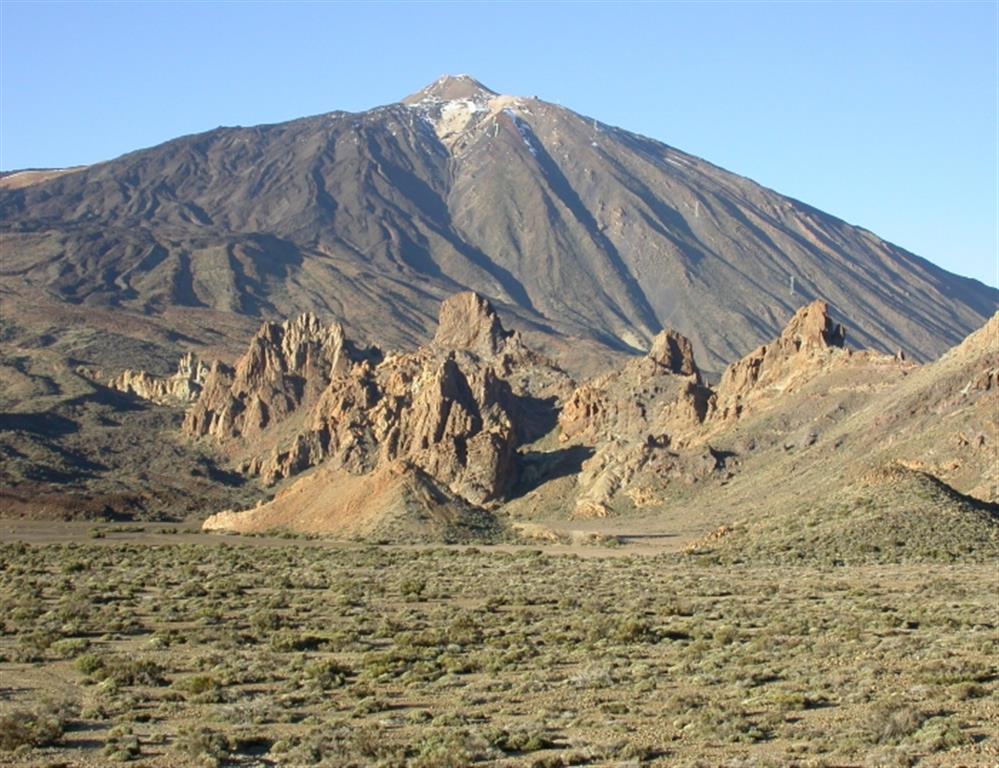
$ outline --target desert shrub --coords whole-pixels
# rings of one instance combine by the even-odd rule
[[[389,709],[391,705],[383,699],[373,696],[365,696],[359,700],[353,709],[352,714],[355,716],[363,716],[385,711]]]
[[[477,755],[484,745],[466,730],[453,730],[430,731],[416,747],[416,755],[407,763],[414,768],[464,768],[474,762]]]
[[[898,746],[885,746],[874,750],[866,756],[870,765],[878,766],[878,768],[910,768],[917,763],[917,757],[908,749]]]
[[[740,707],[725,706],[720,703],[710,703],[706,706],[687,713],[674,721],[674,726],[689,729],[691,734],[706,740],[715,740],[725,743],[749,743],[762,741],[768,739],[770,735],[767,724],[756,719]]]
[[[250,619],[250,627],[259,635],[267,634],[280,628],[283,624],[282,618],[280,614],[271,610],[262,610],[253,614]]]
[[[647,642],[652,643],[656,642],[658,638],[656,631],[648,621],[641,618],[623,617],[614,628],[612,636],[615,641],[626,644]]]
[[[282,708],[272,695],[264,695],[246,699],[242,699],[227,703],[215,709],[216,716],[220,722],[242,725],[254,724],[255,725],[292,719],[294,714]]]
[[[187,643],[191,640],[187,635],[176,630],[165,630],[154,633],[148,642],[148,647],[156,650],[160,650]]]
[[[383,729],[377,726],[366,726],[360,728],[352,729],[345,748],[345,754],[349,755],[356,760],[357,757],[367,758],[363,763],[368,764],[374,761],[391,761],[395,757],[395,762],[399,762],[399,749],[388,740]]]
[[[399,586],[400,594],[405,598],[418,601],[426,589],[427,583],[425,579],[419,578],[406,578],[401,581]]]
[[[734,627],[727,625],[716,628],[713,634],[713,639],[715,644],[721,646],[732,644],[738,639],[739,635],[738,630]]]
[[[800,711],[817,708],[827,704],[827,699],[820,694],[818,695],[808,694],[798,691],[792,692],[780,692],[771,694],[768,698],[769,702],[780,711],[789,712]]]
[[[106,660],[98,654],[91,653],[80,656],[76,661],[74,667],[80,672],[88,677],[98,677],[106,668]]]
[[[71,709],[67,703],[43,702],[33,707],[14,709],[0,715],[0,750],[9,751],[24,748],[47,746],[56,742],[62,737]]]
[[[230,741],[226,735],[202,726],[195,726],[181,730],[174,742],[174,749],[181,754],[195,761],[197,765],[209,768],[215,768],[223,763],[230,753],[231,749]]]
[[[332,659],[324,659],[309,663],[303,671],[305,680],[323,691],[343,686],[351,673],[351,669]]]
[[[555,745],[554,739],[550,737],[544,724],[538,723],[525,723],[512,728],[505,728],[487,733],[486,738],[494,747],[508,753],[525,753],[537,751],[549,748]]]
[[[50,647],[50,651],[58,658],[64,659],[75,658],[86,652],[90,645],[89,641],[84,638],[67,638],[54,642]]]
[[[173,686],[177,690],[185,694],[192,701],[204,703],[218,703],[224,700],[224,691],[222,683],[215,677],[209,674],[198,674],[185,679],[176,681]]]
[[[279,629],[271,635],[270,644],[272,649],[280,652],[313,651],[320,649],[326,642],[324,638],[304,632],[287,629]]]
[[[29,638],[19,638],[17,642],[5,655],[5,660],[17,663],[35,663],[42,662],[45,658],[45,654],[44,649],[31,642]]]
[[[75,668],[94,682],[109,680],[120,686],[133,686],[137,685],[156,686],[166,685],[168,681],[163,667],[153,660],[124,658],[119,656],[107,656],[91,653],[77,657]]]
[[[110,729],[104,746],[103,753],[108,759],[117,762],[126,762],[136,759],[141,756],[140,742],[130,726],[120,725]]]
[[[971,744],[971,737],[961,729],[959,723],[952,717],[938,717],[930,720],[923,725],[918,732],[915,739],[922,747],[931,752],[943,751]]]
[[[476,645],[482,642],[483,635],[481,629],[473,616],[468,613],[461,613],[450,623],[444,633],[444,638],[448,643],[465,646],[470,645]]]
[[[985,696],[986,692],[985,688],[978,683],[964,682],[952,686],[950,690],[952,697],[958,701],[962,701],[979,698]]]
[[[868,726],[868,735],[871,742],[877,744],[898,744],[918,731],[926,719],[926,715],[918,709],[910,704],[898,701],[881,702],[872,709]]]

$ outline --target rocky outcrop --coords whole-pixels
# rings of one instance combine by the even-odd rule
[[[380,447],[380,457],[389,460],[404,457],[450,488],[454,493],[475,504],[487,504],[499,500],[514,478],[515,472],[513,459],[516,445],[512,404],[513,397],[509,387],[490,366],[465,365],[465,369],[449,357],[438,363],[425,365],[411,387],[400,396],[384,400],[373,416],[375,438]]]
[[[356,363],[379,359],[377,349],[360,350],[346,340],[342,326],[338,323],[323,325],[310,313],[281,324],[265,323],[251,341],[248,349],[232,369],[220,364],[213,366],[204,383],[201,395],[188,413],[184,425],[185,431],[194,436],[210,436],[220,441],[258,435],[272,424],[279,423],[304,406],[314,403],[333,380],[347,375]]]
[[[726,420],[737,418],[753,400],[777,391],[782,392],[815,375],[834,357],[850,354],[843,348],[845,340],[845,329],[831,320],[827,303],[821,300],[817,300],[798,310],[776,340],[757,348],[741,359],[726,368],[718,385],[715,406],[715,418]]]
[[[438,326],[432,343],[435,347],[445,350],[459,350],[472,352],[484,358],[492,357],[503,351],[508,342],[513,341],[515,334],[504,330],[497,314],[489,301],[476,293],[472,292],[463,292],[442,303],[439,315]]]
[[[694,376],[700,382],[700,373],[695,362],[692,344],[686,337],[674,331],[667,329],[659,333],[653,340],[647,357],[667,369],[672,373],[684,376]]]
[[[726,467],[723,456],[706,445],[691,447],[673,447],[669,436],[648,434],[638,441],[614,438],[583,465],[578,481],[581,491],[576,502],[574,516],[579,517],[604,517],[609,513],[612,503],[618,495],[623,493],[635,508],[663,505],[678,488],[691,486],[721,472]]]
[[[108,382],[109,387],[162,405],[174,405],[190,403],[198,398],[210,373],[210,368],[197,359],[192,352],[180,357],[176,373],[168,377],[159,377],[143,371],[126,370]]]
[[[390,355],[376,365],[368,359],[331,378],[292,439],[250,459],[243,468],[270,484],[324,461],[353,474],[365,474],[386,463],[403,459],[420,468],[472,504],[492,504],[500,500],[515,478],[514,455],[518,437],[528,430],[529,407],[538,399],[505,378],[512,372],[530,372],[536,386],[548,376],[552,381],[567,380],[562,373],[523,348],[516,336],[504,330],[490,303],[475,294],[460,294],[441,306],[441,331],[433,343],[413,353]]]
[[[647,434],[650,428],[686,432],[701,422],[706,412],[710,390],[702,386],[690,343],[686,338],[672,331],[664,331],[656,336],[647,355],[628,362],[622,369],[592,380],[577,387],[566,401],[559,415],[560,441],[564,443],[576,440],[595,442],[612,435],[619,437]]]
[[[560,440],[563,444],[579,444],[591,446],[595,452],[582,466],[578,476],[575,515],[582,517],[605,517],[616,497],[624,492],[638,506],[651,503],[648,493],[639,490],[644,477],[653,477],[663,486],[677,482],[689,485],[721,467],[708,448],[687,449],[687,443],[698,431],[707,413],[712,392],[702,384],[689,340],[674,331],[666,330],[656,336],[647,355],[629,362],[622,369],[579,386],[566,401],[559,416]]]
[[[264,324],[234,367],[184,360],[176,379],[201,388],[185,422],[190,434],[210,440],[241,470],[271,485],[287,479],[273,500],[254,509],[219,513],[205,524],[211,530],[264,531],[282,527],[304,532],[396,540],[491,540],[515,529],[509,521],[555,514],[588,519],[639,510],[669,514],[692,503],[717,510],[751,508],[762,497],[784,511],[801,502],[799,488],[807,488],[809,497],[832,499],[839,484],[871,456],[929,474],[961,492],[985,501],[998,500],[995,452],[999,431],[994,415],[999,407],[999,315],[936,363],[919,367],[897,356],[845,350],[843,328],[832,321],[824,301],[799,309],[780,336],[729,367],[716,389],[703,382],[688,339],[668,329],[655,337],[647,354],[576,387],[565,374],[504,329],[488,300],[462,293],[441,305],[439,330],[432,343],[410,352],[386,355],[351,344],[338,324],[325,326],[307,315],[285,324]],[[140,392],[157,396],[169,390],[163,380],[130,373]]]
[[[473,542],[494,541],[502,536],[502,527],[490,512],[472,505],[445,489],[419,468],[402,461],[385,464],[369,474],[354,475],[327,465],[301,478],[283,490],[270,502],[246,511],[224,511],[211,516],[202,524],[205,531],[252,533],[283,530],[307,534],[334,535],[340,538],[400,542]]]
[[[478,509],[493,508],[503,501],[517,479],[517,446],[527,436],[552,429],[556,402],[571,390],[569,378],[545,359],[525,348],[516,334],[505,330],[490,303],[476,294],[464,292],[442,303],[439,329],[432,343],[411,353],[382,356],[369,351],[361,353],[344,338],[341,326],[321,327],[309,316],[283,326],[265,324],[233,371],[218,366],[210,373],[201,397],[190,410],[184,427],[193,435],[210,436],[233,455],[245,451],[241,469],[271,484],[318,465],[340,478],[385,476],[386,467],[409,467],[454,499]],[[263,449],[246,455],[247,436]],[[253,520],[270,519],[271,511],[255,512]],[[230,514],[224,517],[226,527],[242,518]]]
[[[717,389],[703,385],[689,340],[669,329],[656,336],[647,355],[626,364],[622,369],[577,386],[558,417],[562,444],[590,446],[594,452],[582,465],[576,479],[575,515],[584,517],[603,516],[623,502],[636,507],[665,504],[684,489],[714,478],[725,482],[739,466],[741,450],[721,451],[714,447],[742,417],[765,409],[825,373],[851,369],[912,367],[896,358],[872,353],[852,353],[844,348],[845,330],[832,321],[826,301],[816,301],[798,310],[776,340],[760,347],[727,368]],[[802,451],[814,444],[827,421],[813,422],[792,417],[780,419],[754,437],[728,441],[732,445],[757,441],[760,447],[782,445],[785,452]]]

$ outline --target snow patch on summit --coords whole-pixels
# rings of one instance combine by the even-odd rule
[[[534,155],[537,151],[530,139],[530,130],[519,121],[518,113],[531,114],[521,98],[507,95],[497,95],[487,91],[480,91],[473,95],[460,98],[443,99],[435,95],[424,95],[417,101],[409,101],[404,104],[432,127],[438,137],[443,143],[453,146],[461,135],[482,125],[485,121],[502,113],[508,114],[516,125],[525,143]]]
[[[461,99],[445,102],[440,111],[440,118],[437,123],[438,133],[441,137],[461,132],[467,127],[477,113],[486,111],[486,107],[472,99]]]

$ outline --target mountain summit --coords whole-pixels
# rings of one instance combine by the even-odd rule
[[[667,145],[593,120],[543,100],[498,95],[467,75],[443,77],[402,102],[359,113],[336,112],[275,125],[218,129],[33,182],[0,189],[0,231],[5,247],[0,279],[7,317],[18,317],[14,340],[63,339],[73,360],[112,370],[138,364],[161,368],[179,353],[209,347],[225,358],[236,354],[262,319],[280,319],[306,312],[341,322],[348,333],[394,348],[412,348],[431,339],[440,299],[467,289],[489,298],[507,325],[572,369],[595,369],[610,354],[644,352],[664,327],[687,337],[708,377],[776,334],[800,305],[822,298],[851,329],[850,343],[925,359],[936,356],[984,322],[996,309],[999,291],[948,272],[870,233]]]
[[[466,74],[444,75],[429,85],[401,101],[405,104],[414,104],[430,100],[449,101],[461,99],[479,99],[499,95],[475,79]]]

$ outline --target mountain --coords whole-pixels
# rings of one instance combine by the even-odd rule
[[[644,351],[665,326],[688,337],[702,369],[711,375],[778,332],[798,305],[821,297],[852,330],[847,343],[931,360],[980,325],[997,307],[999,291],[945,271],[865,231],[664,144],[585,117],[543,100],[499,95],[467,76],[443,78],[400,102],[361,113],[334,112],[275,125],[215,129],[85,168],[13,174],[0,178],[2,339],[26,354],[43,347],[64,358],[113,373],[136,366],[163,372],[181,351],[232,360],[262,320],[280,320],[306,312],[341,323],[348,335],[392,348],[412,349],[431,338],[440,300],[468,288],[490,298],[507,324],[572,371],[594,371],[608,359]]]

